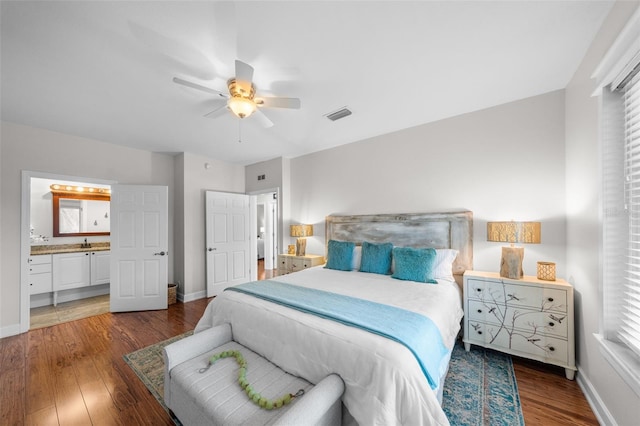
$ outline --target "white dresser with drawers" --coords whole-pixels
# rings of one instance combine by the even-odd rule
[[[576,370],[575,361],[574,320],[573,287],[564,280],[544,281],[532,276],[527,276],[518,280],[501,277],[496,272],[466,271],[464,275],[464,339],[465,348],[468,352],[472,344],[496,350],[514,355],[564,367],[567,378],[573,380]]]

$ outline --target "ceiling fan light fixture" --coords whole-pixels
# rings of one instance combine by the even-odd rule
[[[229,108],[234,114],[240,118],[245,118],[251,115],[256,109],[256,105],[253,100],[240,96],[233,96],[228,100],[227,104]]]

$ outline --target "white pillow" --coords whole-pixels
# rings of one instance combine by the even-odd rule
[[[362,247],[360,246],[355,246],[353,252],[352,261],[351,266],[352,270],[359,271],[361,262],[362,251]]]
[[[436,249],[436,256],[433,273],[435,279],[442,279],[451,281],[455,281],[452,270],[452,265],[458,254],[458,250],[452,249]]]

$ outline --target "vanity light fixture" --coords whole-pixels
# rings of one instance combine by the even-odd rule
[[[74,186],[58,184],[52,184],[49,188],[53,191],[59,192],[74,193],[83,193],[87,192],[107,195],[111,193],[110,188],[85,187],[79,186]]]

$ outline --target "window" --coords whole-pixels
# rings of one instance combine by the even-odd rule
[[[603,92],[603,143],[602,147],[603,191],[603,298],[604,304],[601,335],[596,336],[600,341],[603,354],[634,391],[640,396],[640,75],[636,66],[634,76],[614,88],[605,88]]]
[[[602,167],[603,189],[602,193],[603,209],[603,298],[604,304],[601,333],[598,337],[605,356],[635,392],[640,396],[640,71],[640,54],[637,47],[620,56],[615,73],[609,70],[609,78],[602,81]],[[635,24],[640,23],[636,16]]]
[[[640,356],[640,75],[638,71],[640,65],[638,65],[626,84],[622,85],[624,93],[624,102],[625,164],[625,206],[628,222],[625,277],[623,282],[621,310],[619,314],[617,335],[620,341]]]

